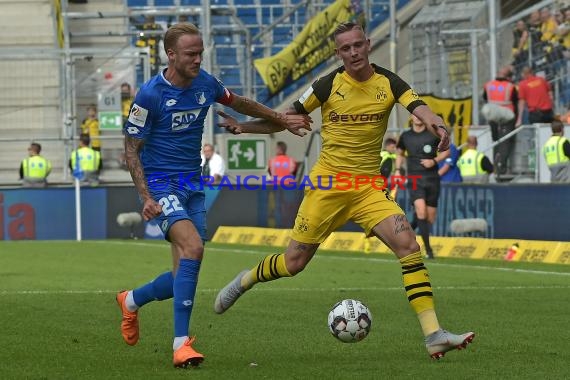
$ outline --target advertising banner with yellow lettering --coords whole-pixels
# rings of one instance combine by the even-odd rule
[[[431,237],[432,247],[439,257],[529,262],[536,262],[560,264],[570,264],[570,242],[502,239],[494,239],[467,237],[446,237],[435,236]],[[219,226],[211,241],[218,243],[223,243],[278,247],[285,248],[289,242],[290,236],[290,229],[282,229],[251,227]],[[334,232],[321,244],[320,248],[326,250],[374,254],[386,254],[393,255],[392,251],[376,237],[367,238],[363,232]],[[422,238],[417,237],[418,242],[424,251]],[[515,242],[517,249],[514,253],[510,252]]]
[[[357,17],[362,16],[360,0],[337,0],[332,4],[313,18],[309,22],[292,42],[280,52],[272,56],[255,60],[254,64],[256,69],[271,93],[275,94],[292,82],[297,80],[334,54],[334,45],[333,32],[339,23],[350,21],[356,22]]]

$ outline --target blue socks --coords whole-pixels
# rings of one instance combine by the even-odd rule
[[[133,299],[135,304],[140,307],[152,301],[168,299],[174,297],[174,327],[175,337],[181,337],[188,336],[189,326],[197,285],[201,261],[192,259],[180,259],[179,266],[176,276],[173,278],[172,272],[165,272],[152,281],[140,287],[133,290]]]
[[[140,287],[133,290],[133,298],[136,305],[140,307],[152,301],[169,299],[173,297],[173,276],[171,271],[162,274],[152,281]]]
[[[174,297],[174,333],[175,337],[181,337],[188,336],[190,321],[197,285],[201,261],[193,259],[180,259],[179,263],[179,267],[173,283]]]

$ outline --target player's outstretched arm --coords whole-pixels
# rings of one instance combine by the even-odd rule
[[[224,118],[218,125],[223,128],[234,134],[248,133],[267,134],[279,132],[287,129],[292,133],[299,136],[305,136],[310,129],[311,131],[310,124],[312,120],[309,115],[298,114],[290,109],[287,113],[283,114],[286,122],[286,126],[263,119],[239,123],[235,118],[222,111],[217,112],[220,116]]]
[[[300,115],[290,111],[286,113],[282,113],[275,111],[256,101],[233,93],[232,101],[228,106],[241,114],[261,119],[264,121],[255,123],[246,127],[256,129],[260,128],[261,132],[248,132],[242,131],[242,133],[269,133],[278,132],[287,129],[291,132],[301,136],[305,136],[306,132],[300,129],[311,130],[310,125],[312,121],[308,115]],[[270,122],[271,132],[263,132],[268,127],[261,128],[257,125],[260,123],[265,123]]]
[[[159,215],[162,210],[161,206],[152,198],[149,192],[141,161],[140,160],[139,153],[145,142],[141,139],[134,138],[125,134],[124,146],[125,144],[125,160],[138,193],[143,201],[143,208],[142,215],[145,220],[149,220]]]
[[[449,138],[449,134],[442,118],[431,111],[431,109],[426,105],[420,105],[413,110],[413,114],[421,120],[430,132],[436,136],[441,140],[438,146],[438,151],[445,151],[449,149],[450,140]]]

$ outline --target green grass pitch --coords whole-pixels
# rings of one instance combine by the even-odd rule
[[[428,356],[417,320],[407,302],[401,284],[400,268],[396,259],[388,255],[370,255],[336,252],[319,252],[304,272],[295,277],[258,285],[223,316],[213,313],[213,302],[217,291],[241,269],[252,267],[266,254],[280,252],[271,248],[207,243],[192,320],[192,333],[198,337],[195,347],[207,357],[201,368],[182,370],[172,368],[172,301],[153,302],[140,311],[141,337],[138,345],[131,347],[123,343],[119,329],[120,313],[114,299],[116,291],[140,285],[171,267],[170,248],[165,242],[133,241],[37,242],[0,242],[0,379],[357,379],[570,379],[570,266],[473,260],[441,259],[427,262],[435,295],[436,307],[441,325],[454,332],[475,331],[476,338],[466,351],[449,352],[441,361],[433,361]],[[359,344],[344,344],[331,337],[327,327],[327,316],[332,304],[344,298],[360,298],[370,309],[374,318],[370,335]]]

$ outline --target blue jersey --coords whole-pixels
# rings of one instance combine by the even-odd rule
[[[460,152],[454,144],[450,144],[450,156],[443,161],[438,163],[440,169],[444,164],[448,164],[450,166],[447,172],[441,176],[441,182],[462,182],[462,179],[459,168],[457,166],[457,162],[460,156]]]
[[[215,102],[226,104],[231,103],[231,94],[220,81],[201,69],[199,75],[194,78],[190,87],[183,89],[175,87],[164,77],[163,72],[157,75],[144,84],[138,92],[131,107],[128,119],[124,126],[124,133],[132,137],[145,140],[140,156],[144,171],[148,179],[149,174],[177,175],[200,174],[201,155],[200,157],[204,121],[210,106]]]

